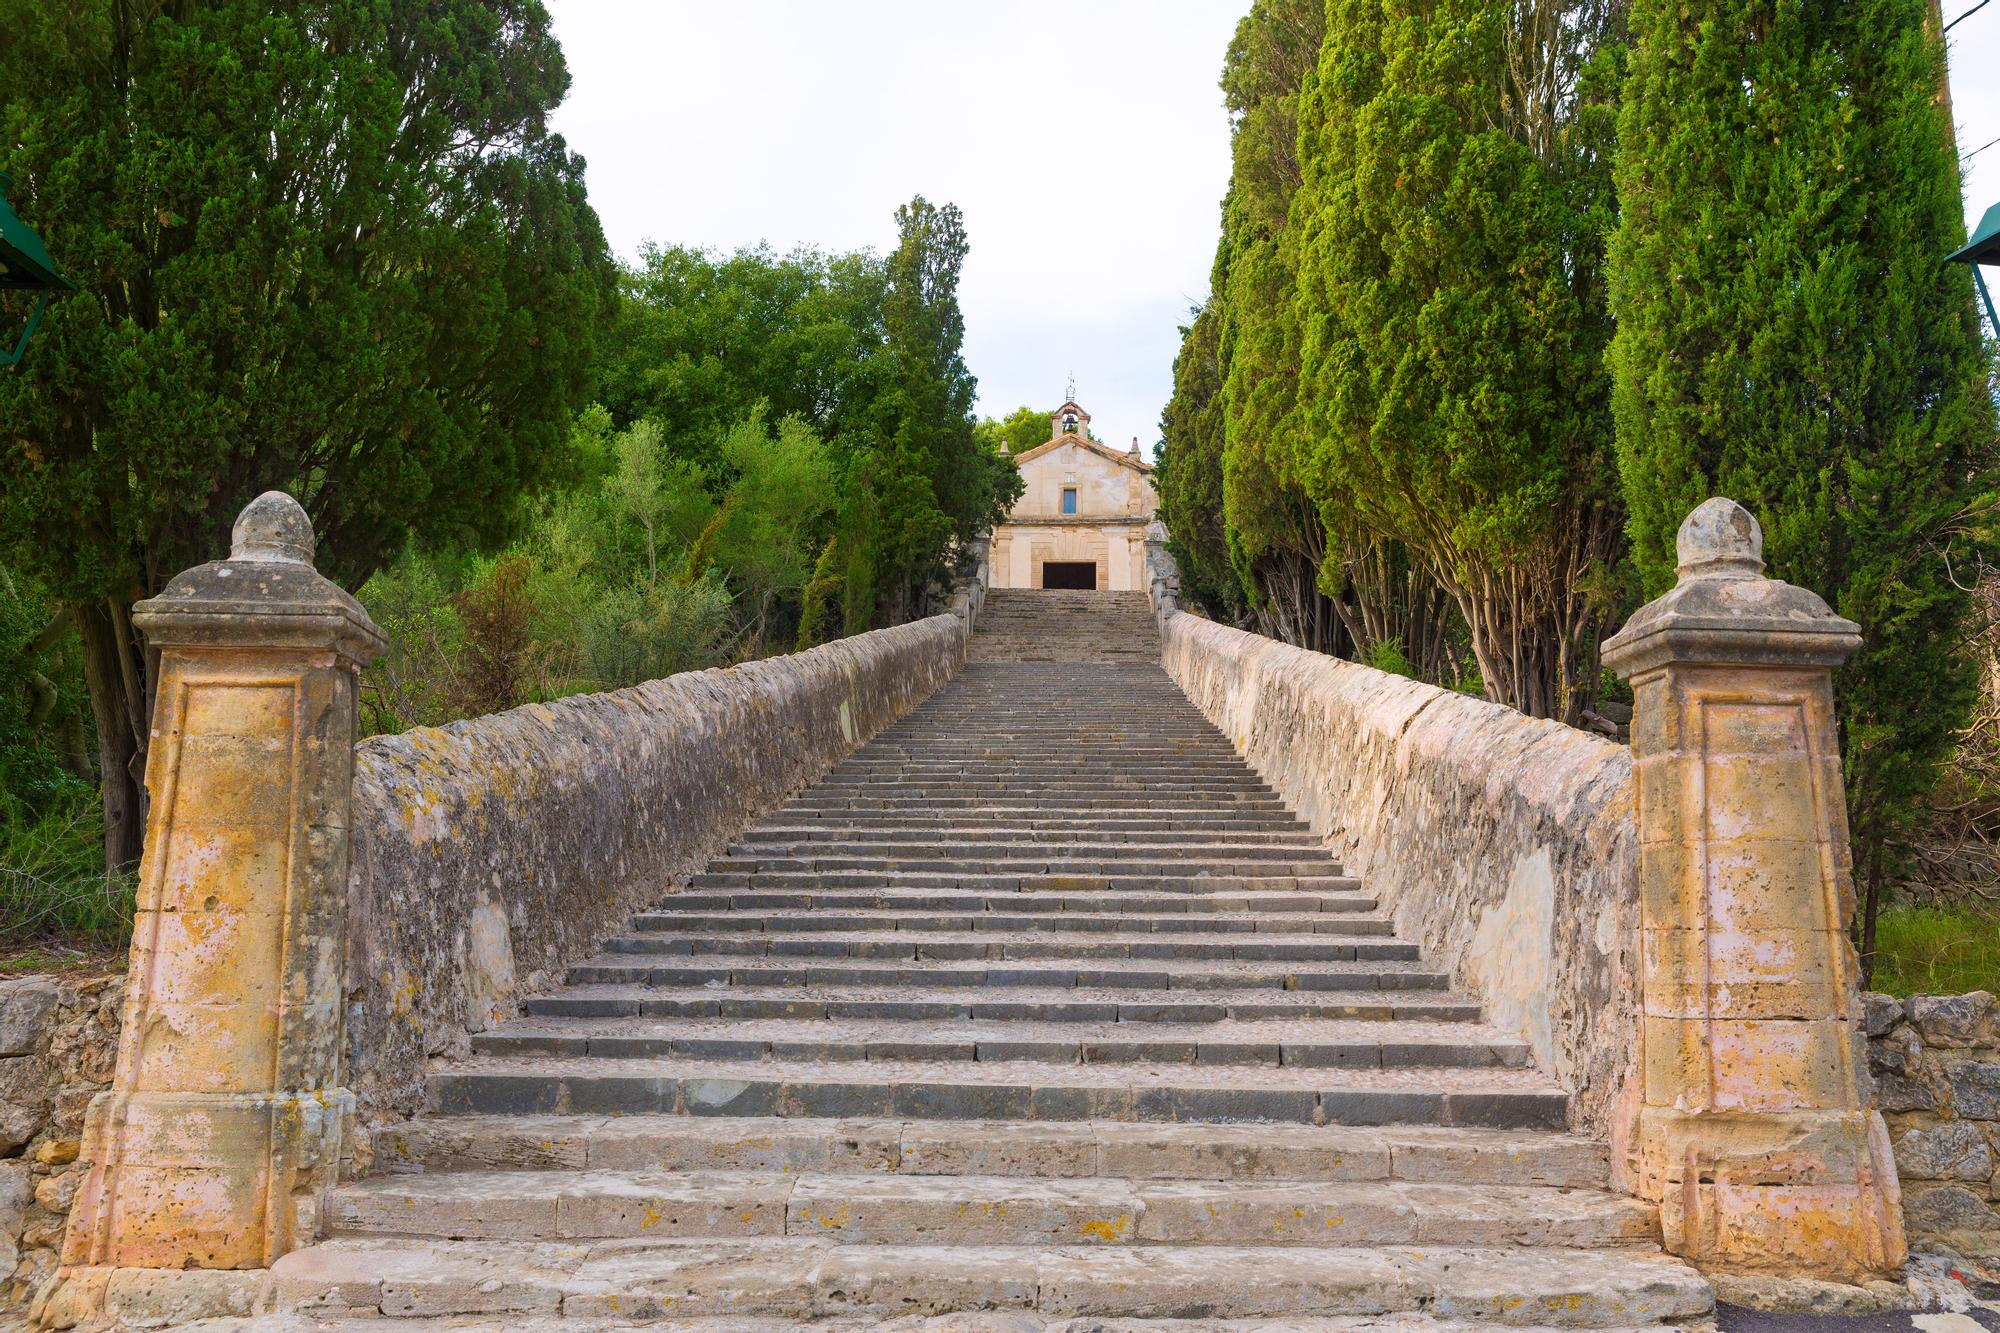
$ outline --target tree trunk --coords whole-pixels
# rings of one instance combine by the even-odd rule
[[[108,875],[136,868],[143,847],[148,799],[143,782],[151,703],[143,646],[133,637],[127,607],[113,598],[75,610],[83,648],[84,671],[98,737],[99,771],[105,819],[104,848]]]

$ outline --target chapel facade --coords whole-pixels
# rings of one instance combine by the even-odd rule
[[[1130,591],[1145,588],[1146,535],[1158,505],[1150,466],[1141,459],[1136,436],[1128,451],[1111,448],[1089,437],[1090,416],[1071,397],[1051,416],[1052,438],[1016,457],[1025,488],[1006,522],[995,527],[990,555],[991,586],[1002,588],[1055,588]]]

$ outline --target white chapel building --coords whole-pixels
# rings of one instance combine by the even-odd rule
[[[993,533],[990,564],[991,586],[1001,588],[1051,588],[1129,591],[1145,588],[1146,533],[1158,507],[1151,466],[1142,461],[1136,437],[1129,450],[1118,450],[1089,438],[1090,416],[1072,398],[1052,416],[1052,438],[1015,458],[1026,487],[1008,517]]]

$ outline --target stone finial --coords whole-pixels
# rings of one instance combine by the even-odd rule
[[[1678,577],[1683,578],[1740,578],[1760,576],[1764,571],[1762,528],[1749,510],[1737,502],[1722,496],[1708,499],[1689,514],[1677,534]]]
[[[293,497],[283,491],[271,490],[261,494],[242,510],[233,527],[230,559],[313,565],[316,554],[316,542],[310,520],[304,509]]]
[[[1602,664],[1632,680],[1673,663],[1807,664],[1838,665],[1861,644],[1858,626],[1834,613],[1815,592],[1766,575],[1761,530],[1752,513],[1733,500],[1717,496],[1699,505],[1684,522],[1677,536],[1678,584],[1633,614],[1624,627],[1602,645]]]

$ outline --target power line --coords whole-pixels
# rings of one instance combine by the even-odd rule
[[[1960,22],[1983,9],[1993,1],[1991,0],[1979,0],[1979,2],[1950,22],[1944,25],[1943,31],[1947,33]]]
[[[2000,138],[1996,138],[1982,145],[1978,148],[1966,153],[1961,156],[1961,162],[1970,160],[1970,158],[2000,143]]]

